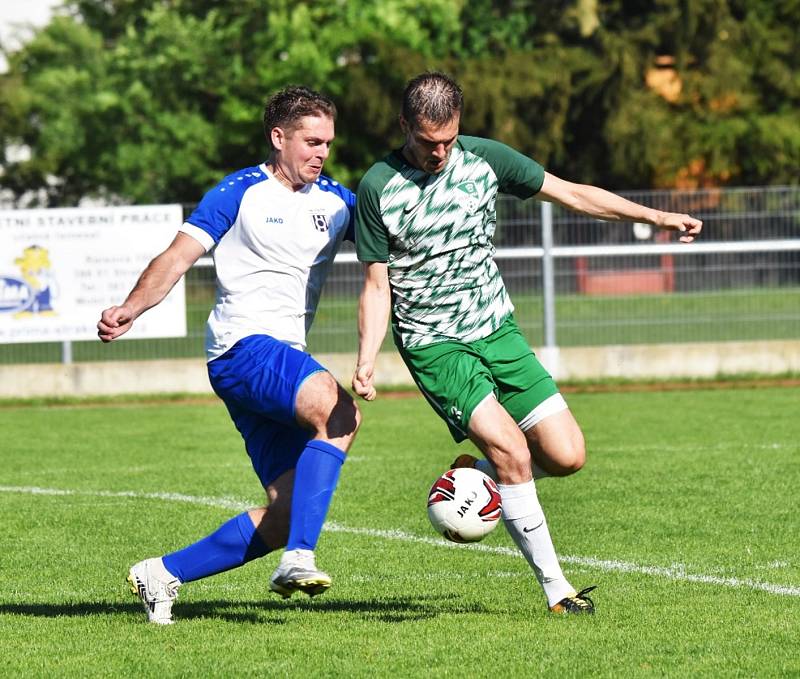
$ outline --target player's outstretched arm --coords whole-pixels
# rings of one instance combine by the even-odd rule
[[[648,223],[662,229],[680,232],[679,241],[687,243],[693,242],[702,230],[702,221],[685,214],[665,212],[641,205],[598,187],[565,181],[549,173],[545,173],[545,179],[539,194],[540,198],[557,203],[567,208],[599,219],[613,221],[630,221]]]
[[[375,361],[386,332],[390,310],[390,292],[387,263],[373,262],[365,265],[365,281],[359,301],[358,325],[359,329],[359,344],[357,364],[352,381],[352,386],[356,394],[369,401],[374,399],[377,394],[374,384]]]
[[[161,302],[181,277],[205,252],[205,248],[198,241],[184,233],[178,233],[168,248],[152,260],[140,276],[136,284],[122,305],[109,307],[102,312],[100,320],[97,325],[99,338],[104,342],[109,342],[122,335],[130,329],[135,319],[145,311]]]

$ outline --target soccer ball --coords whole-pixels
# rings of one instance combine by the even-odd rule
[[[427,509],[429,518],[435,530],[451,541],[459,543],[477,542],[484,538],[497,524],[501,515],[501,498],[496,483],[488,476],[475,468],[456,468],[446,472],[436,480],[429,493]]]

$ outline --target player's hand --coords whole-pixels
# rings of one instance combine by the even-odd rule
[[[657,227],[666,230],[676,231],[680,233],[679,241],[686,243],[692,243],[700,233],[703,225],[702,221],[685,214],[662,212],[656,224]]]
[[[124,306],[112,306],[102,312],[100,320],[97,325],[98,331],[98,336],[100,340],[106,343],[110,342],[128,331],[132,326],[134,318],[131,310]]]
[[[372,401],[376,398],[377,392],[374,385],[374,363],[364,363],[358,365],[354,374],[352,381],[352,387],[356,394],[368,401]]]

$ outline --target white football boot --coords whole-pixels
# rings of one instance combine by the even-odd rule
[[[331,579],[329,575],[317,569],[313,551],[298,549],[284,552],[280,563],[270,579],[270,589],[285,598],[291,597],[294,592],[301,591],[312,597],[326,591],[331,585]]]
[[[173,603],[178,595],[178,589],[182,583],[165,569],[161,558],[150,558],[133,565],[130,569],[127,579],[132,593],[140,598],[147,612],[149,621],[153,623],[165,625],[173,623],[171,610]]]

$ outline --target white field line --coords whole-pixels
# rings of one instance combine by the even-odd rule
[[[635,573],[659,577],[670,580],[699,583],[742,589],[756,590],[778,595],[800,597],[800,586],[780,585],[746,578],[724,577],[689,572],[684,565],[676,564],[668,567],[650,566],[621,561],[564,555],[559,555],[562,562],[609,572]],[[133,491],[89,491],[21,486],[0,486],[0,492],[55,496],[89,496],[96,497],[144,499],[187,503],[241,511],[250,508],[254,504],[232,498],[222,497],[195,496],[176,493],[149,493]],[[422,537],[398,530],[386,530],[350,527],[334,522],[326,522],[325,531],[335,532],[428,545],[441,548],[464,549],[521,558],[521,554],[516,549],[478,544],[463,545],[445,541],[439,538]]]

